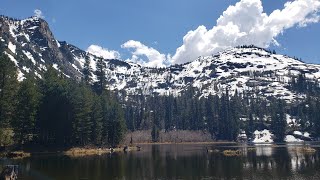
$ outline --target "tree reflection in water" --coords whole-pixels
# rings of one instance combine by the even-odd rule
[[[253,179],[257,180],[264,179],[320,179],[320,168],[319,151],[313,154],[308,154],[295,150],[293,146],[287,146],[275,147],[272,145],[265,145],[255,146],[250,150],[248,146],[240,146],[212,145],[190,144],[173,144],[169,145],[143,145],[141,152],[116,153],[101,156],[81,157],[73,158],[65,156],[37,156],[21,160],[15,160],[16,163],[23,167],[21,173],[25,179],[35,179],[35,174],[44,177],[49,177],[53,179],[71,180],[75,179],[124,179],[128,180],[141,179],[201,179]],[[242,156],[227,157],[221,153],[223,150],[228,149],[241,149]],[[207,153],[206,148],[215,149],[221,150],[215,153]]]

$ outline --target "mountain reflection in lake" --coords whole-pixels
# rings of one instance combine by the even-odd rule
[[[142,145],[142,151],[138,152],[120,153],[116,153],[99,156],[81,157],[74,158],[65,156],[34,156],[27,159],[10,161],[2,160],[2,164],[19,164],[21,169],[20,174],[21,179],[52,179],[67,180],[92,179],[96,180],[109,179],[125,180],[148,179],[185,179],[189,180],[200,179],[251,179],[255,180],[270,179],[320,179],[320,167],[319,150],[318,146],[312,146],[318,151],[314,153],[305,153],[299,150],[299,147],[293,145],[276,147],[273,145],[260,145],[250,149],[248,146],[239,146],[222,144],[218,145],[192,144],[165,144],[161,145]],[[224,149],[237,149],[241,150],[241,155],[229,157],[225,156],[221,153]],[[221,152],[212,152],[207,153],[206,148],[219,150]]]

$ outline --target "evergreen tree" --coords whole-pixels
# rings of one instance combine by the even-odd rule
[[[254,123],[253,116],[252,112],[249,112],[249,119],[247,134],[251,137],[253,135],[254,127]]]
[[[237,137],[239,133],[239,120],[241,112],[241,109],[240,98],[237,93],[232,97],[231,96],[230,105],[230,110],[229,108],[230,114],[230,123],[228,127],[229,127],[229,134],[230,132],[229,140],[236,140]]]
[[[157,124],[153,124],[151,134],[153,143],[154,142],[159,142],[159,128],[155,125]]]
[[[314,125],[312,129],[313,135],[314,137],[318,137],[319,139],[320,135],[320,112],[319,108],[320,106],[320,102],[318,98],[313,107],[313,108],[315,112],[316,113],[312,116],[314,117],[313,120],[313,125]]]
[[[40,101],[41,95],[37,85],[33,77],[29,76],[27,76],[27,77],[24,81],[20,83],[20,87],[17,96],[17,109],[15,113],[14,130],[15,138],[19,144],[24,144],[29,142],[35,140],[38,134],[37,127],[36,128],[37,122],[37,116],[39,108]]]
[[[116,100],[114,96],[109,92],[105,90],[101,95],[102,109],[103,118],[102,123],[102,135],[103,143],[105,144],[109,144],[113,146],[117,145],[122,139],[126,130],[125,120],[124,117],[124,113],[121,106],[120,105]]]
[[[10,128],[13,117],[15,111],[15,107],[16,99],[15,97],[18,89],[17,72],[17,68],[16,68],[14,63],[5,55],[1,55],[0,58],[0,127],[3,128]]]
[[[105,89],[106,81],[106,75],[105,73],[106,69],[106,65],[102,58],[98,58],[96,65],[96,70],[97,82],[95,83],[95,87],[96,91],[98,94],[102,94],[103,90]]]
[[[92,115],[92,103],[93,95],[91,91],[86,85],[82,84],[80,84],[73,89],[72,98],[73,115],[74,117],[72,124],[72,133],[76,144],[85,145],[89,144],[91,142],[93,126]]]
[[[165,97],[165,103],[164,107],[165,113],[165,130],[167,131],[172,127],[173,121],[173,96],[167,96],[169,97]]]
[[[16,100],[16,94],[18,90],[17,71],[17,67],[16,69],[15,65],[6,55],[2,54],[0,57],[0,145],[4,145],[5,146],[13,144],[13,135],[14,133],[11,127],[12,121],[14,117],[15,112]]]
[[[92,120],[93,124],[92,135],[93,142],[97,145],[101,145],[102,143],[102,139],[103,123],[102,125],[103,118],[102,109],[101,100],[99,96],[95,95],[94,98],[92,109]]]
[[[41,92],[43,96],[40,107],[39,116],[40,136],[41,142],[50,145],[58,146],[61,145],[70,144],[72,135],[72,113],[73,111],[70,96],[71,82],[67,81],[63,75],[56,71],[53,67],[49,67],[47,71],[44,74],[43,79],[41,82]]]
[[[112,102],[110,112],[108,127],[108,140],[111,144],[113,146],[119,144],[123,137],[126,131],[126,127],[125,123],[123,110],[119,104],[115,102]]]
[[[92,80],[92,69],[90,65],[90,60],[89,56],[86,56],[86,57],[83,69],[82,71],[83,75],[83,80],[88,86]]]
[[[272,122],[271,123],[271,129],[273,133],[275,136],[275,142],[283,142],[285,137],[286,123],[284,107],[285,109],[285,103],[283,100],[277,99],[275,99],[271,101],[271,113],[272,111],[271,118]]]

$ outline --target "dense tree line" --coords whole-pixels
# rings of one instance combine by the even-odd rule
[[[60,72],[51,67],[43,74],[40,80],[31,74],[27,74],[22,82],[17,82],[17,69],[12,61],[2,54],[0,61],[0,145],[7,145],[14,144],[23,145],[29,144],[33,145],[62,146],[68,145],[79,146],[94,145],[98,146],[105,145],[115,146],[121,141],[126,129],[131,131],[140,130],[151,130],[152,141],[159,141],[159,131],[186,130],[203,130],[211,133],[214,140],[236,140],[241,130],[245,131],[248,137],[253,138],[254,130],[270,129],[275,136],[275,141],[282,141],[289,131],[298,130],[311,132],[314,137],[318,137],[320,130],[320,108],[319,84],[316,80],[310,81],[302,74],[293,77],[287,88],[298,93],[306,94],[305,100],[296,101],[288,104],[282,99],[272,97],[264,98],[250,91],[230,93],[226,88],[221,95],[211,95],[204,97],[194,88],[188,88],[180,96],[140,95],[132,95],[128,96],[123,92],[109,92],[104,88],[107,83],[105,76],[105,64],[102,58],[98,60],[95,73],[90,67],[90,59],[86,59],[84,66],[82,81],[77,81],[67,78]],[[287,113],[297,120],[300,125],[299,127],[289,127],[287,123]],[[92,75],[96,76],[96,81],[92,84]]]
[[[114,94],[102,89],[98,86],[92,87],[90,84],[91,71],[84,72],[85,76],[81,82],[79,82],[66,78],[63,74],[51,67],[44,73],[42,79],[36,79],[32,74],[26,75],[22,82],[17,82],[17,70],[13,62],[7,57],[3,55],[0,59],[0,115],[1,145],[9,145],[14,143],[20,145],[72,146],[79,146],[94,145],[98,146],[105,145],[115,146],[120,142],[126,129],[125,125],[123,109],[117,100]],[[100,85],[99,81],[105,81],[101,77],[98,82]]]
[[[306,131],[311,133],[313,137],[319,137],[320,127],[320,90],[319,85],[316,80],[307,80],[303,74],[297,76],[293,76],[288,88],[299,93],[307,94],[307,99],[294,101],[289,104],[280,98],[272,97],[264,98],[254,92],[249,91],[240,93],[230,94],[226,88],[222,95],[211,95],[205,98],[198,93],[196,89],[190,88],[177,97],[171,95],[167,96],[154,95],[150,96],[144,96],[138,95],[130,97],[129,101],[126,101],[125,117],[128,129],[132,131],[147,129],[152,129],[152,136],[154,141],[158,140],[156,132],[160,130],[170,131],[171,130],[202,130],[209,131],[214,139],[221,140],[236,140],[241,130],[245,131],[248,137],[254,138],[253,132],[256,130],[270,129],[274,135],[276,141],[283,141],[286,134],[292,133],[295,130]],[[287,124],[287,114],[296,119],[299,126],[292,127]]]
[[[280,142],[284,136],[286,125],[285,113],[288,113],[285,109],[285,101],[273,98],[270,100],[259,98],[254,98],[246,94],[235,93],[234,95],[230,95],[227,89],[221,96],[217,95],[211,95],[206,98],[198,96],[195,89],[189,89],[180,96],[176,97],[170,96],[161,96],[157,95],[151,96],[132,96],[126,107],[125,112],[126,121],[128,129],[132,131],[147,129],[152,129],[152,135],[155,142],[157,139],[156,134],[156,130],[163,130],[167,131],[174,130],[202,130],[210,132],[215,140],[227,140],[231,141],[236,140],[241,130],[245,130],[249,137],[253,137],[254,130],[272,129]]]

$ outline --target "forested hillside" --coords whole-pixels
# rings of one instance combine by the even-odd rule
[[[282,99],[273,97],[264,98],[253,92],[241,92],[230,93],[228,88],[220,95],[210,95],[206,97],[201,96],[194,88],[190,88],[179,96],[141,95],[126,95],[119,91],[105,91],[106,76],[104,63],[97,63],[96,72],[91,69],[87,62],[83,70],[84,75],[81,81],[76,81],[68,78],[50,66],[41,79],[28,74],[22,82],[17,81],[17,69],[15,65],[6,55],[2,55],[0,62],[0,88],[1,92],[0,111],[0,139],[1,145],[14,145],[79,146],[85,146],[89,145],[98,146],[114,146],[121,142],[125,131],[147,130],[152,128],[152,137],[155,142],[159,140],[159,131],[194,130],[200,130],[209,132],[214,140],[224,140],[233,141],[237,140],[239,133],[245,131],[247,136],[253,138],[255,130],[269,129],[274,135],[274,141],[282,142],[287,134],[291,134],[295,131],[310,132],[313,137],[319,137],[320,127],[320,113],[319,109],[320,101],[319,97],[320,91],[319,85],[312,81],[308,81],[302,73],[297,78],[293,78],[287,88],[298,94],[302,93],[306,94],[305,100],[289,103]],[[93,85],[91,81],[93,72],[97,77],[97,81]]]
[[[0,16],[0,50],[1,54],[0,67],[0,145],[6,145],[87,146],[114,146],[120,143],[127,131],[149,131],[153,141],[161,141],[158,134],[168,132],[177,132],[181,130],[200,131],[210,134],[212,140],[223,140],[234,141],[243,138],[257,142],[276,141],[296,141],[317,139],[320,135],[320,114],[319,110],[320,100],[320,65],[308,64],[295,57],[278,54],[273,51],[251,45],[245,45],[232,48],[204,57],[200,56],[192,62],[160,68],[145,67],[139,64],[115,59],[105,59],[89,53],[63,41],[56,40],[46,21],[38,17],[32,17],[22,20]],[[267,139],[261,139],[261,136],[273,134]]]
[[[7,56],[2,55],[0,59],[0,127],[0,141],[1,145],[44,145],[48,147],[57,146],[79,146],[92,145],[99,146],[103,145],[114,146],[120,142],[126,130],[123,109],[112,93],[98,88],[93,88],[84,80],[80,82],[67,78],[52,67],[49,66],[42,79],[27,75],[25,79],[21,82],[17,82],[17,69],[12,61]]]

